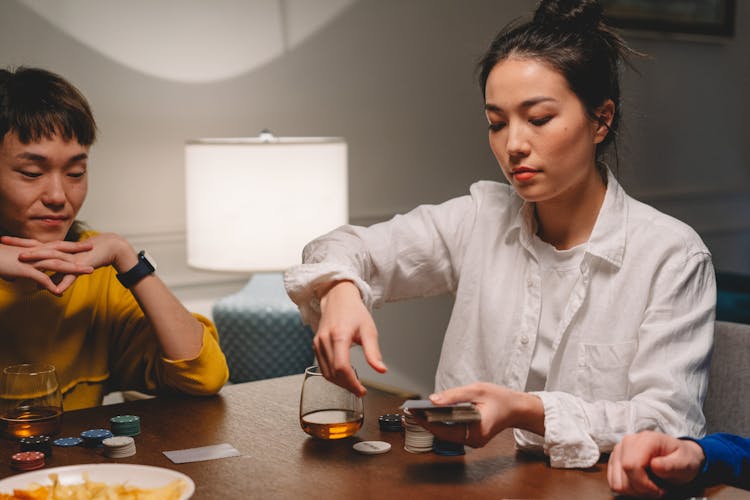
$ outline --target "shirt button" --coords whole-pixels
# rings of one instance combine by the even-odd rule
[[[528,279],[527,282],[527,287],[529,288],[533,287],[533,281],[530,279]]]
[[[520,339],[521,344],[525,345],[528,344],[529,340],[529,339],[526,335],[522,335]]]

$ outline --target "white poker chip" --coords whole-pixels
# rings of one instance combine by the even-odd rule
[[[110,458],[123,458],[132,456],[136,454],[136,449],[134,439],[128,436],[115,436],[103,440],[102,443],[105,448],[104,454]]]
[[[387,442],[381,441],[362,441],[354,444],[353,447],[354,450],[360,453],[369,455],[380,454],[388,452],[391,448],[391,444]]]

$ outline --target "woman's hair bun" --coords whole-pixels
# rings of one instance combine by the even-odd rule
[[[585,31],[595,29],[599,26],[603,19],[603,9],[597,0],[542,0],[534,15],[533,23],[542,26],[557,27]]]

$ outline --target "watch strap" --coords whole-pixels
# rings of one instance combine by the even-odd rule
[[[119,281],[124,287],[129,288],[133,286],[145,277],[151,274],[155,271],[155,267],[146,254],[145,250],[141,250],[138,254],[138,260],[137,264],[127,271],[123,273],[118,273],[116,276]]]

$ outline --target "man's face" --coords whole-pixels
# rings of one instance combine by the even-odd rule
[[[64,239],[83,203],[87,192],[87,163],[89,147],[83,146],[75,139],[66,141],[57,135],[51,138],[25,144],[20,142],[15,132],[8,132],[0,144],[0,230],[2,234],[38,240],[45,243]]]

